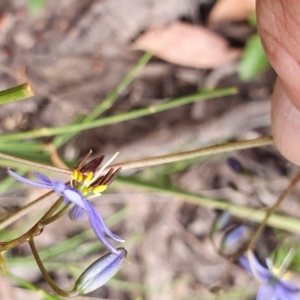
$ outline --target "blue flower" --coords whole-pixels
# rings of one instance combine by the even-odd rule
[[[86,199],[82,194],[82,193],[75,188],[68,186],[60,181],[52,181],[45,175],[34,172],[34,176],[36,177],[38,181],[33,181],[23,177],[8,169],[9,175],[19,181],[32,186],[40,188],[49,189],[54,191],[58,194],[64,198],[64,201],[67,205],[70,201],[76,205],[69,211],[69,217],[73,220],[77,220],[82,217],[84,212],[88,214],[89,221],[95,233],[99,239],[110,252],[117,254],[117,249],[110,244],[105,235],[109,236],[114,240],[118,242],[125,242],[120,237],[112,233],[108,227],[105,224],[102,218],[91,202]]]
[[[251,255],[251,263],[246,255],[244,255],[239,258],[239,262],[246,271],[261,281],[261,285],[256,296],[256,300],[297,300],[299,299],[297,294],[299,293],[300,289],[295,285],[286,281],[283,276],[279,277],[277,270],[275,269],[270,270],[262,265],[261,264],[254,255]]]

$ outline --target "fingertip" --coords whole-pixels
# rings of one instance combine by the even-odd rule
[[[300,165],[300,111],[297,109],[295,107],[289,99],[282,86],[280,79],[277,79],[272,98],[272,130],[276,146],[283,156],[295,164]]]

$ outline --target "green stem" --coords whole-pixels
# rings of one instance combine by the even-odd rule
[[[9,141],[22,140],[28,138],[32,139],[33,138],[51,136],[65,133],[76,132],[93,128],[100,127],[116,123],[130,120],[134,119],[151,114],[157,113],[163,111],[198,101],[203,100],[207,100],[211,98],[215,98],[235,94],[237,89],[233,88],[226,88],[218,90],[210,91],[204,91],[191,95],[183,97],[178,98],[161,104],[155,105],[149,107],[136,110],[122,114],[105,118],[91,122],[51,128],[43,128],[36,130],[26,132],[9,134],[4,135],[0,136],[0,142],[5,142]]]
[[[112,168],[122,168],[122,170],[150,167],[152,166],[175,162],[202,156],[212,155],[245,149],[269,145],[273,144],[273,139],[270,135],[265,137],[263,137],[251,140],[244,140],[235,142],[225,143],[217,145],[211,146],[189,151],[166,155],[147,158],[129,162],[114,164],[108,166],[105,170],[106,171]],[[5,154],[0,152],[0,158],[2,158],[28,165],[32,167],[36,167],[69,175],[73,174],[71,170],[59,168],[39,163],[34,162]]]
[[[13,156],[3,153],[0,152],[0,158],[6,159],[12,161],[17,162],[24,165],[24,164],[30,166],[34,168],[38,168],[47,169],[47,170],[57,172],[66,174],[70,175],[72,172],[72,171],[55,167],[51,166],[25,159],[20,158],[15,156]]]
[[[35,208],[38,204],[39,206],[46,202],[50,200],[49,197],[54,195],[54,193],[55,192],[51,191],[46,194],[33,201],[22,207],[18,209],[18,210],[4,218],[0,220],[0,230],[4,229],[5,228],[25,215]]]
[[[252,140],[246,140],[228,143],[206,147],[195,150],[166,155],[147,158],[129,162],[114,164],[109,166],[109,168],[120,168],[120,167],[124,170],[142,168],[165,164],[194,158],[202,156],[212,155],[245,149],[269,145],[273,144],[273,139],[270,135],[266,137],[263,137]]]
[[[41,220],[41,224],[44,226],[48,225],[53,222],[60,218],[61,217],[67,212],[69,211],[73,203],[69,202],[71,203],[68,203],[67,205],[54,215],[48,218],[44,218]]]
[[[0,245],[0,253],[11,249],[17,246],[19,246],[28,241],[32,236],[36,236],[42,229],[43,231],[43,225],[42,225],[38,222],[29,230],[25,233],[19,237],[8,242],[1,242]]]
[[[228,210],[231,214],[240,218],[250,220],[256,222],[262,222],[268,211],[255,209],[243,206],[236,205],[222,200],[213,199],[175,189],[169,188],[168,189],[153,184],[118,176],[115,182],[118,182],[132,186],[144,189],[148,189],[156,192],[160,192],[183,198],[185,202],[191,203],[207,207],[208,208],[215,209]],[[275,228],[285,230],[296,233],[300,234],[300,220],[295,218],[288,217],[277,214],[272,214],[267,220],[267,224]]]
[[[0,105],[7,103],[25,99],[33,96],[34,95],[34,91],[32,87],[29,83],[26,83],[21,85],[5,90],[0,92]]]
[[[53,213],[58,209],[58,207],[62,204],[63,200],[61,196],[50,208],[36,224],[30,229],[25,233],[19,237],[8,242],[1,242],[0,245],[0,253],[4,251],[6,251],[18,245],[20,245],[24,243],[38,234],[44,229],[45,225],[47,225],[56,220],[60,217],[66,212],[70,205],[66,205],[67,209],[63,208],[62,210],[52,217]],[[17,216],[17,213],[14,213],[13,216]]]
[[[30,238],[29,240],[29,244],[32,252],[39,268],[44,277],[47,282],[56,293],[63,297],[70,298],[78,296],[78,292],[73,290],[73,291],[68,292],[63,290],[56,285],[56,284],[49,275],[41,260],[35,245],[33,238]]]
[[[49,219],[55,212],[63,202],[63,198],[61,196],[51,207],[44,215],[40,220],[39,223],[40,223],[44,225],[45,225],[44,221],[50,220]]]

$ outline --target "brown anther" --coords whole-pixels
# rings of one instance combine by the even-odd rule
[[[89,162],[80,169],[81,172],[84,173],[91,172],[95,173],[95,172],[97,169],[101,164],[104,158],[104,155],[100,155],[102,156],[97,157]]]
[[[119,173],[122,169],[121,167],[119,168],[113,173],[112,173],[110,177],[106,176],[107,177],[104,184],[109,185],[113,182]]]
[[[83,164],[86,160],[92,153],[92,150],[88,150],[90,151],[80,160],[79,160],[78,164],[73,168],[81,171],[82,166]]]
[[[113,182],[116,177],[121,170],[121,168],[119,168],[115,171],[112,167],[107,173],[107,174],[98,178],[93,184],[93,186],[106,185],[108,186],[109,185]]]

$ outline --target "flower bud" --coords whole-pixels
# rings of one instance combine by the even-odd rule
[[[225,210],[217,217],[212,227],[212,233],[224,230],[229,224],[231,219],[231,215],[229,211],[227,210]]]
[[[127,255],[127,251],[123,248],[117,248],[117,254],[108,253],[101,257],[93,263],[84,271],[76,282],[74,288],[79,294],[83,295],[91,292],[97,289],[103,285],[116,274],[116,272],[120,269],[123,262]]]
[[[235,228],[226,233],[223,240],[221,247],[222,252],[227,255],[231,255],[235,253],[241,249],[249,240],[251,235],[251,229],[245,226],[239,226]]]
[[[236,159],[232,157],[230,157],[227,159],[227,163],[231,168],[232,169],[236,172],[239,173],[244,173],[244,169],[245,170],[241,163]]]

